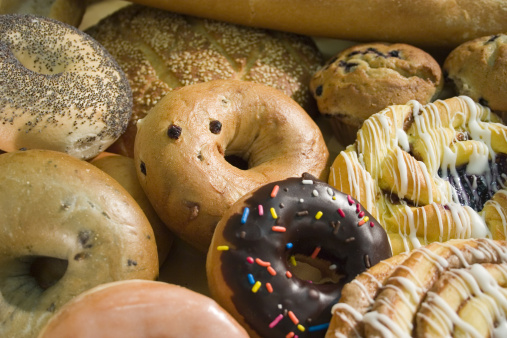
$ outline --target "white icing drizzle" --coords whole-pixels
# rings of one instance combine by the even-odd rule
[[[391,233],[390,240],[396,239],[399,250],[409,251],[427,244],[436,238],[440,241],[456,238],[489,238],[494,237],[486,223],[485,210],[478,212],[467,206],[461,206],[457,191],[446,178],[450,176],[458,176],[458,169],[464,164],[468,175],[485,175],[487,183],[492,180],[488,162],[495,159],[496,154],[492,142],[492,130],[497,138],[502,134],[507,144],[507,126],[491,122],[492,116],[490,110],[479,105],[465,95],[424,105],[412,100],[404,106],[391,106],[367,119],[358,133],[357,141],[340,154],[346,168],[340,169],[348,172],[331,172],[330,180],[339,190],[341,186],[362,203],[369,212]],[[503,232],[507,234],[507,213],[498,202],[488,201],[486,205],[499,214]],[[382,175],[389,174],[393,185],[390,191],[384,191],[379,188],[379,182],[384,182]],[[406,152],[416,155],[417,160],[405,161]],[[406,117],[411,117],[412,122],[407,130],[403,130]],[[391,202],[389,194],[397,196],[396,202]],[[507,190],[501,190],[497,193],[507,194]],[[390,161],[384,161],[390,156]]]

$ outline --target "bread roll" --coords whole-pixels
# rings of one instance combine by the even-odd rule
[[[135,2],[176,12],[241,24],[309,35],[360,41],[374,41],[402,42],[422,46],[439,46],[446,47],[453,46],[475,37],[507,31],[507,7],[504,1],[490,0],[463,0],[459,1],[447,0],[369,0],[362,1],[346,0],[277,0],[207,0],[132,0]]]

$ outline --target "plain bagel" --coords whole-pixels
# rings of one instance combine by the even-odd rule
[[[128,279],[155,279],[158,275],[158,263],[155,239],[149,223],[142,211],[133,198],[113,179],[95,166],[60,152],[45,150],[29,150],[1,154],[0,162],[0,337],[34,337],[49,318],[65,303],[82,292],[103,283]]]
[[[140,183],[158,214],[171,230],[196,247],[206,251],[211,241],[214,229],[224,211],[248,191],[268,182],[293,176],[298,176],[305,172],[321,178],[327,175],[328,150],[318,126],[296,102],[282,92],[269,86],[248,81],[230,80],[215,80],[183,87],[168,94],[139,122],[134,151],[135,164]]]
[[[491,0],[464,0],[460,1],[446,0],[369,0],[365,1],[345,0],[283,0],[279,1],[265,0],[215,0],[211,1],[193,0],[133,0],[133,2],[181,13],[252,26],[291,32],[308,35],[359,41],[373,41],[402,42],[420,46],[453,47],[465,41],[473,38],[507,31],[507,7],[503,1]]]

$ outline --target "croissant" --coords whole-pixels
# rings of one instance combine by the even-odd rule
[[[344,286],[342,299],[332,309],[333,315],[326,337],[442,337],[446,336],[493,337],[505,332],[506,327],[507,295],[507,242],[483,238],[454,240],[443,243],[435,242],[407,253],[403,253],[381,262],[359,275],[352,281]]]
[[[464,96],[459,96],[424,105],[412,100],[405,105],[390,106],[366,120],[357,135],[356,142],[349,146],[336,157],[330,171],[329,184],[359,200],[366,208],[384,227],[389,235],[394,255],[412,250],[436,241],[443,242],[452,239],[481,238],[505,239],[507,226],[507,191],[504,184],[507,172],[507,127],[500,123],[500,118],[485,107]]]

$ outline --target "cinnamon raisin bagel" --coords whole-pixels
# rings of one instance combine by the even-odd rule
[[[107,48],[127,75],[133,92],[133,114],[126,132],[113,146],[110,151],[133,157],[134,141],[136,133],[136,123],[165,95],[175,88],[216,79],[241,79],[269,85],[282,91],[302,105],[311,114],[317,115],[316,104],[307,86],[314,72],[321,66],[323,58],[312,39],[305,36],[247,27],[217,21],[182,15],[163,10],[137,5],[124,7],[85,31]]]
[[[319,178],[327,177],[327,167],[328,151],[318,126],[296,102],[282,92],[269,86],[248,81],[232,80],[216,80],[182,87],[168,94],[139,122],[135,146],[136,169],[140,183],[158,214],[171,230],[195,246],[206,251],[210,243],[213,232],[224,211],[248,191],[265,183],[308,172]]]
[[[333,316],[326,337],[453,337],[459,336],[474,337],[505,337],[507,325],[506,317],[507,307],[507,242],[488,239],[468,239],[466,240],[453,240],[443,243],[435,242],[406,254],[395,256],[372,267],[344,287],[343,296],[333,308]]]
[[[89,163],[60,152],[45,150],[29,150],[0,154],[0,337],[34,337],[51,316],[73,297],[99,284],[126,279],[155,279],[158,274],[157,251],[153,232],[147,219],[135,201],[114,179]]]
[[[367,119],[358,133],[356,142],[338,155],[330,170],[329,183],[338,189],[352,195],[363,204],[386,229],[390,237],[394,254],[410,250],[435,241],[445,241],[456,238],[487,237],[504,240],[507,232],[507,192],[504,188],[507,169],[507,128],[494,113],[465,96],[461,96],[422,105],[415,101],[402,105],[391,106]]]

